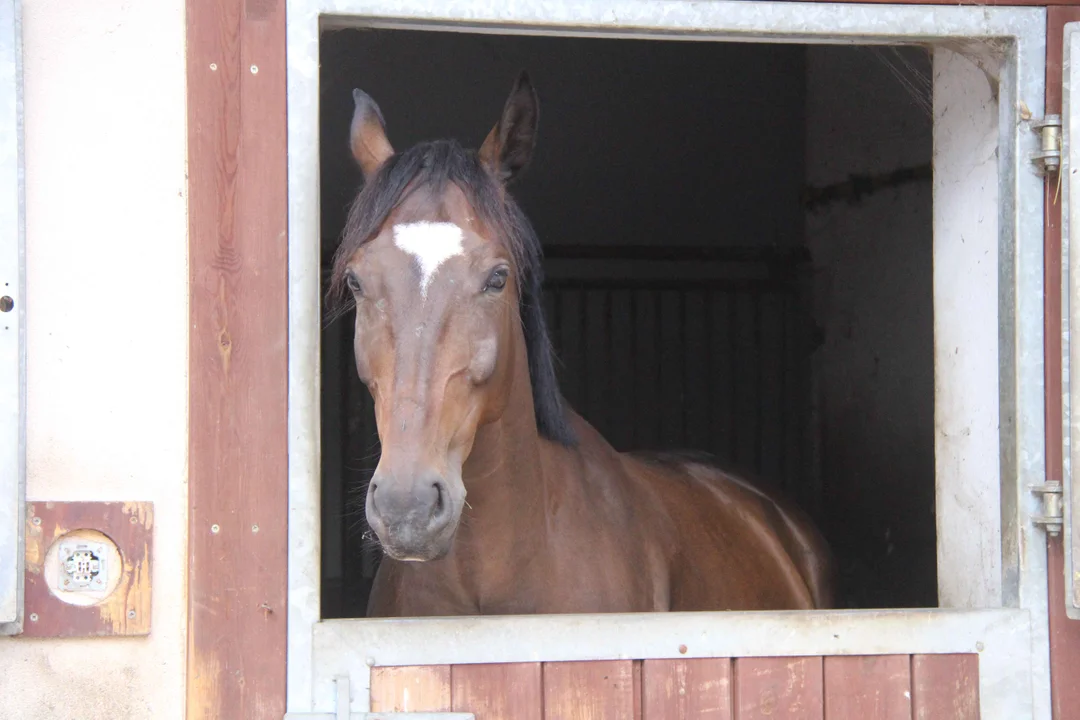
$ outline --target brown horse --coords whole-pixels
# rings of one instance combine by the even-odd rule
[[[525,72],[516,80],[501,117],[477,152],[450,141],[425,142],[396,154],[386,136],[381,110],[369,96],[356,89],[350,148],[366,180],[354,203],[334,263],[330,300],[340,305],[355,302],[355,355],[358,374],[373,396],[382,453],[367,492],[366,515],[387,556],[377,570],[368,616],[404,616],[714,610],[808,609],[832,606],[833,564],[827,547],[806,516],[780,498],[705,463],[673,455],[643,456],[620,454],[566,404],[559,393],[541,305],[541,247],[531,225],[504,187],[528,164],[536,138],[539,102]]]

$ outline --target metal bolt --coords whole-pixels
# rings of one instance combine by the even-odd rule
[[[252,66],[251,64],[250,70],[252,74],[257,74],[259,70],[257,66],[253,64]]]
[[[32,520],[33,525],[38,526],[40,526],[42,521],[40,517],[34,517]]]
[[[220,529],[219,525],[215,523],[216,524],[212,524],[210,529],[212,534],[216,534],[219,533]]]
[[[372,657],[367,657],[365,660],[366,665],[370,667],[374,667],[375,665],[375,659]]]
[[[253,524],[251,527],[251,531],[254,533],[258,533],[259,532],[259,528],[258,524]]]
[[[136,617],[136,613],[133,609],[128,611],[127,616],[130,620]]]
[[[137,524],[138,520],[137,516],[133,515],[131,515],[128,521],[132,524]]]
[[[680,645],[678,649],[680,654],[686,654],[688,650],[687,646],[683,644],[681,645]]]
[[[39,618],[37,614],[35,613],[31,613],[29,617],[30,621],[33,622],[37,622]]]
[[[216,63],[210,63],[209,67],[211,71],[216,71],[218,67]]]

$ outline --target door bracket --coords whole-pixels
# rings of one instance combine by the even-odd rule
[[[1062,482],[1057,481],[1051,481],[1044,484],[1029,486],[1030,491],[1041,497],[1042,505],[1042,514],[1033,516],[1032,523],[1043,527],[1048,535],[1056,537],[1060,534],[1063,526],[1063,506],[1062,502],[1063,490]]]
[[[1033,120],[1030,126],[1033,132],[1040,136],[1040,148],[1032,154],[1031,158],[1039,170],[1040,174],[1044,175],[1060,170],[1062,147],[1062,115],[1052,114]]]

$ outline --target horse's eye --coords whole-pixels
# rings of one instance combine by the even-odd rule
[[[358,278],[350,272],[346,276],[346,284],[349,290],[355,294],[362,294],[362,288]]]
[[[508,274],[508,269],[504,267],[500,267],[493,271],[486,282],[483,291],[486,292],[497,292],[502,290],[505,286]]]

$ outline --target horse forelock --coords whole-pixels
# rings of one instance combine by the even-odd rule
[[[352,308],[352,296],[346,291],[345,276],[348,264],[358,250],[376,236],[392,212],[411,194],[423,191],[440,198],[452,183],[459,188],[484,224],[500,238],[513,258],[518,274],[519,312],[525,339],[537,431],[546,439],[568,446],[576,444],[575,434],[569,422],[565,401],[558,386],[553,353],[544,317],[542,299],[543,272],[541,243],[528,219],[514,200],[483,166],[477,153],[466,149],[451,139],[421,143],[389,158],[358,194],[349,211],[338,249],[335,253],[327,298],[331,317],[336,317]]]

